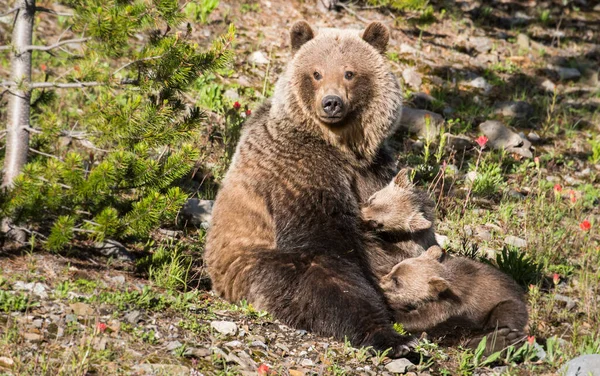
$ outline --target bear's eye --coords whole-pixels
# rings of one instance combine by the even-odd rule
[[[394,283],[396,287],[400,287],[401,282],[400,281],[398,278],[399,277],[393,277],[392,280]]]
[[[351,80],[354,76],[354,72],[350,71],[346,71],[344,76],[346,80]]]
[[[322,76],[319,72],[315,71],[313,74],[314,79],[316,80],[320,80],[322,77]]]

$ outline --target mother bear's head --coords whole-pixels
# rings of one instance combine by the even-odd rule
[[[385,57],[385,53],[389,39],[389,31],[382,23],[376,22],[369,24],[365,30],[350,30],[326,29],[315,32],[306,21],[299,21],[293,25],[290,32],[291,36],[292,58],[283,74],[276,85],[271,113],[273,117],[291,117],[296,125],[322,132],[327,140],[335,145],[349,149],[363,157],[370,159],[374,156],[382,141],[394,130],[401,101],[401,94],[396,78],[390,71]]]

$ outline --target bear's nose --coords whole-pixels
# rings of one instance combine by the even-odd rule
[[[341,115],[343,111],[343,102],[341,97],[334,95],[328,95],[323,98],[322,103],[323,109],[327,116],[333,117],[337,117]]]

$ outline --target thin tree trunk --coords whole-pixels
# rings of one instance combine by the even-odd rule
[[[6,141],[6,149],[3,175],[2,188],[10,188],[14,180],[20,173],[27,160],[29,141],[29,134],[27,130],[30,126],[31,64],[31,51],[27,48],[32,45],[32,39],[35,9],[35,0],[18,0],[18,8],[12,36],[11,79],[18,84],[10,90],[8,109],[8,119]]]
[[[2,189],[10,189],[15,179],[21,172],[27,160],[29,145],[30,111],[31,81],[31,58],[32,52],[28,48],[32,43],[33,28],[35,11],[35,0],[18,0],[16,4],[18,8],[16,15],[12,37],[11,80],[18,84],[9,91],[8,116],[5,157],[3,171]],[[2,230],[15,240],[24,241],[25,235],[22,231],[13,229],[11,218],[4,218],[1,224]]]

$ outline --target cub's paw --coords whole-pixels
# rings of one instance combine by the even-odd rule
[[[418,343],[418,338],[411,336],[402,336],[404,342],[394,346],[388,355],[391,358],[396,358],[403,357],[407,355],[414,350]]]
[[[415,348],[418,343],[418,338],[411,336],[403,336],[392,330],[393,331],[384,331],[373,334],[373,338],[372,347],[374,351],[384,351],[390,349],[387,356],[391,358],[396,358],[404,356],[411,352]]]

